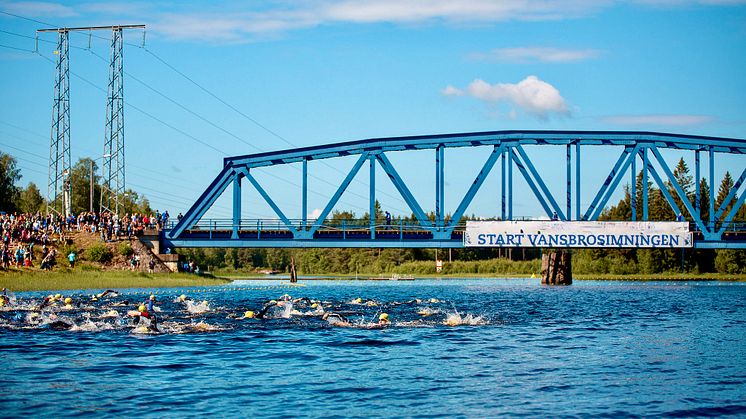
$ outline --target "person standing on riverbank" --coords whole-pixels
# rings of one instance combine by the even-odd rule
[[[74,251],[71,251],[68,255],[68,259],[70,264],[70,268],[74,270],[75,264],[76,255]]]

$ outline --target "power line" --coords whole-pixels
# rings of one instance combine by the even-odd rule
[[[297,148],[298,146],[294,144],[281,135],[262,124],[258,121],[227,102],[173,66],[144,46],[142,49],[151,55],[157,60],[187,80],[195,86],[224,105],[262,129],[291,147]],[[384,191],[380,191],[382,195],[395,199],[400,202],[404,202],[401,197],[389,194]],[[325,162],[320,162],[327,167],[339,173],[344,174],[341,170]],[[325,179],[316,177],[312,175],[312,177],[329,184]],[[350,193],[359,197],[366,198],[358,194]],[[356,179],[353,181],[360,183],[364,183]],[[403,210],[395,208],[398,211],[402,212]],[[252,145],[256,150],[258,148]],[[265,151],[260,149],[260,151]]]

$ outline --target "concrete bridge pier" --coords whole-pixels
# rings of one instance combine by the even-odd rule
[[[571,251],[562,249],[543,249],[542,254],[541,276],[542,275],[541,283],[547,285],[572,285]]]

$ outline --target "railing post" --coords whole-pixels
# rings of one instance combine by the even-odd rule
[[[343,219],[342,222],[343,240],[346,240],[346,220]]]
[[[403,222],[400,218],[399,223],[399,236],[400,240],[403,240],[403,226],[402,224]]]

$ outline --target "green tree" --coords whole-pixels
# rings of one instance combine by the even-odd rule
[[[18,210],[24,213],[35,213],[44,211],[45,202],[37,186],[33,183],[29,183],[27,187],[21,191],[18,198],[17,207]]]
[[[98,211],[100,200],[101,189],[99,183],[99,178],[96,174],[98,171],[98,167],[92,159],[87,157],[79,159],[71,169],[71,173],[69,179],[71,183],[72,193],[72,198],[71,202],[72,210],[74,214],[89,210],[90,206],[90,190],[91,162],[93,165],[94,194],[93,207],[94,211]]]
[[[0,152],[0,211],[13,212],[17,210],[16,203],[18,198],[19,190],[15,183],[21,179],[20,169],[17,168],[17,163],[15,158],[8,154]]]
[[[676,181],[683,191],[686,199],[691,203],[695,200],[693,176],[690,174],[689,169],[682,157],[673,171],[674,180]],[[667,182],[668,189],[682,214],[688,214],[682,200],[673,186],[672,182]],[[686,219],[691,219],[691,217],[687,215]]]
[[[723,180],[722,180],[718,190],[718,193],[715,199],[715,207],[716,215],[720,210],[720,206],[724,203],[725,199],[731,191],[734,185],[734,181],[729,171],[726,171]],[[716,220],[716,222],[722,221],[729,213],[735,203],[735,199],[738,197],[734,197],[734,199],[730,201],[721,214],[720,220]]]
[[[709,210],[710,190],[709,186],[704,176],[700,181],[700,209],[701,219],[706,222],[709,221]]]

